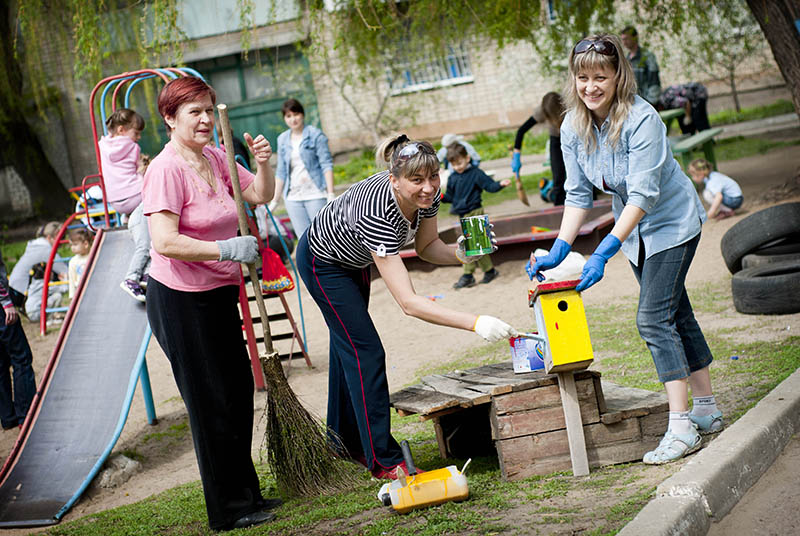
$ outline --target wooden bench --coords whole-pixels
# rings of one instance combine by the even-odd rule
[[[557,375],[541,371],[522,374],[514,374],[510,361],[446,374],[426,376],[420,384],[408,387],[391,395],[391,405],[403,416],[417,414],[422,421],[430,419],[433,423],[441,458],[498,455],[502,477],[508,481],[572,468],[569,444]],[[655,448],[667,427],[669,409],[664,394],[619,386],[610,382],[601,381],[599,372],[584,370],[574,373],[589,466],[593,467],[640,460],[644,453]]]
[[[718,169],[714,151],[714,137],[721,133],[724,129],[720,127],[716,127],[704,130],[690,136],[678,139],[672,146],[672,151],[675,156],[680,156],[685,171],[688,171],[688,167],[691,161],[691,152],[702,146],[705,157],[712,165],[714,170]]]

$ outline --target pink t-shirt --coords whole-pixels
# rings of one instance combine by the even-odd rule
[[[140,149],[139,145],[126,135],[119,135],[111,137],[107,135],[101,138],[98,143],[101,160],[102,172],[107,196],[109,201],[118,212],[129,214],[138,206],[141,201],[142,176],[137,171]]]
[[[203,153],[210,163],[217,181],[216,193],[168,143],[156,158],[152,160],[145,174],[142,193],[144,215],[148,215],[166,210],[179,216],[179,233],[197,239],[207,241],[223,240],[237,236],[238,221],[231,180],[224,151],[215,148],[205,147]],[[227,285],[238,285],[240,280],[239,264],[229,261],[184,261],[166,257],[151,249],[151,265],[149,275],[171,289],[192,292],[203,291]],[[255,176],[241,166],[237,165],[242,191],[253,183]]]

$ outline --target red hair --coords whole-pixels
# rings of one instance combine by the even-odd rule
[[[182,104],[198,100],[208,95],[211,99],[213,105],[216,101],[216,94],[214,90],[200,78],[194,77],[181,77],[171,81],[164,86],[159,94],[158,101],[158,110],[162,117],[175,117],[178,109]]]

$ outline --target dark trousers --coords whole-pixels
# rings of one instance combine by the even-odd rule
[[[682,115],[678,117],[678,121],[682,134],[693,134],[711,128],[710,125],[707,113],[707,99],[699,99],[691,103],[691,118],[692,122],[688,124],[685,123],[685,116]]]
[[[254,384],[237,309],[238,287],[228,286],[201,292],[175,291],[150,277],[147,292],[147,314],[153,332],[171,364],[176,383],[186,406],[203,487],[210,528],[224,529],[241,516],[258,510],[261,499],[259,481],[251,458]]]
[[[297,245],[297,263],[300,274],[309,292],[321,310],[330,332],[329,351],[330,355],[328,395],[327,425],[338,435],[350,456],[364,455],[371,470],[379,468],[390,469],[403,461],[402,451],[390,432],[390,414],[388,384],[386,374],[385,351],[368,312],[370,281],[369,268],[354,270],[324,262],[313,256],[309,249],[306,234]]]
[[[19,319],[11,325],[5,325],[5,310],[0,308],[0,360],[0,422],[4,430],[16,427],[23,422],[29,409],[36,390],[34,371],[32,367],[32,353]],[[10,371],[13,367],[13,392],[12,389],[12,376]]]
[[[564,205],[566,194],[564,186],[566,179],[566,171],[560,143],[560,137],[554,136],[550,136],[550,162],[553,178],[553,185],[551,195],[551,199],[553,199],[554,206],[559,206]]]

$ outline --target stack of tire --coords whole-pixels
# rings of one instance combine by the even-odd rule
[[[748,314],[787,314],[800,312],[800,201],[773,206],[756,212],[737,223],[726,232],[721,241],[722,256],[732,275],[732,295],[735,308],[738,312]]]

